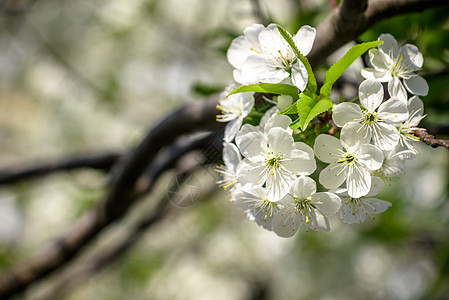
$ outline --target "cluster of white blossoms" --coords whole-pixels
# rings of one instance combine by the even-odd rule
[[[413,134],[423,117],[423,104],[417,95],[426,95],[428,91],[427,82],[416,73],[423,64],[422,55],[416,47],[408,44],[401,48],[390,34],[382,34],[378,39],[385,42],[376,49],[370,49],[369,56],[373,68],[365,68],[360,73],[367,79],[359,85],[358,102],[343,102],[333,106],[331,122],[339,128],[334,135],[290,129],[293,119],[282,109],[291,106],[279,103],[266,111],[258,124],[247,124],[244,119],[257,109],[254,105],[254,95],[250,92],[230,93],[235,85],[227,89],[221,96],[218,107],[222,112],[216,119],[221,122],[228,122],[225,130],[223,152],[223,165],[216,168],[222,177],[217,183],[229,192],[230,200],[240,206],[249,219],[282,237],[292,237],[301,227],[318,231],[330,231],[328,217],[338,214],[345,223],[363,223],[367,217],[384,212],[392,204],[374,197],[383,190],[385,178],[402,175],[404,162],[418,155],[413,144],[420,139]],[[304,63],[296,56],[297,50],[305,57],[311,50],[315,37],[315,28],[303,25],[289,43],[276,24],[267,26],[256,24],[246,28],[243,35],[234,39],[228,51],[228,60],[234,68],[234,78],[239,84],[280,83],[297,87],[299,95],[307,88],[309,74]],[[310,177],[317,169],[315,158],[327,164],[319,173],[319,182],[326,190],[317,193],[317,183]],[[316,134],[309,146],[300,138],[307,134]],[[388,82],[388,95],[387,97],[382,82]]]

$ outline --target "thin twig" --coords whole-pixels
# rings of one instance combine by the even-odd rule
[[[120,154],[116,153],[112,153],[108,154],[74,157],[66,158],[56,161],[44,163],[26,168],[24,168],[13,170],[4,170],[0,171],[0,185],[15,183],[15,182],[27,179],[45,176],[55,172],[72,170],[82,168],[88,168],[100,170],[109,170],[116,161],[120,158]]]
[[[414,135],[420,138],[421,141],[434,148],[436,148],[440,146],[449,149],[449,140],[437,139],[432,135],[426,132],[428,131],[421,129],[414,131]]]

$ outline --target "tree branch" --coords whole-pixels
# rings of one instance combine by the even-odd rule
[[[65,265],[103,229],[124,215],[130,206],[135,203],[142,189],[150,191],[161,174],[173,166],[182,155],[194,149],[203,149],[217,134],[207,136],[199,140],[189,141],[182,140],[170,147],[160,155],[150,167],[148,177],[136,183],[152,160],[156,157],[161,148],[175,140],[179,135],[199,129],[222,127],[224,124],[215,122],[215,116],[218,112],[216,108],[216,99],[212,99],[206,102],[199,102],[188,104],[171,114],[152,130],[148,134],[139,146],[118,162],[114,172],[114,176],[111,182],[109,192],[99,204],[80,218],[66,233],[30,258],[11,270],[3,273],[0,279],[0,299],[5,299],[25,290],[31,284]]]
[[[353,0],[344,0],[339,9],[333,11],[325,21],[318,26],[317,31],[317,37],[311,52],[308,56],[310,63],[315,66],[321,63],[333,52],[348,42],[353,40],[374,24],[390,17],[397,15],[414,12],[419,12],[433,7],[442,6],[448,6],[449,4],[446,0],[372,0],[368,1],[368,6],[366,6],[366,0],[361,1]]]
[[[120,158],[120,154],[116,153],[111,153],[109,154],[95,155],[75,157],[66,158],[59,161],[48,162],[35,166],[13,170],[8,170],[0,171],[0,185],[8,184],[23,180],[46,175],[63,170],[70,170],[82,168],[89,168],[108,171],[116,161]]]
[[[419,129],[414,132],[415,136],[419,137],[421,141],[434,148],[441,146],[446,148],[449,149],[449,140],[436,139],[433,135],[429,134],[426,130],[421,129]]]

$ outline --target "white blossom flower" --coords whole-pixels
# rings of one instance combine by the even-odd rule
[[[364,108],[363,110],[356,104],[347,102],[341,103],[334,108],[332,117],[335,124],[343,128],[341,134],[346,136],[350,131],[356,140],[366,140],[366,142],[373,140],[374,144],[382,150],[391,150],[398,144],[400,136],[398,131],[394,125],[396,123],[405,121],[408,116],[407,106],[402,102],[396,98],[392,98],[382,104],[384,93],[381,83],[373,80],[366,80],[359,86],[359,96],[360,102]]]
[[[235,88],[235,85],[230,85],[220,96],[219,104],[217,106],[218,109],[222,110],[222,114],[217,116],[216,118],[218,122],[229,122],[226,126],[225,130],[224,141],[227,142],[232,142],[236,134],[240,128],[243,122],[244,117],[246,117],[251,111],[254,104],[254,96],[250,93],[242,93],[234,94],[226,98],[230,91]]]
[[[258,54],[262,53],[258,38],[260,31],[265,28],[262,24],[253,24],[253,25],[246,27],[244,31],[244,35],[239,36],[233,40],[227,52],[228,61],[235,69],[233,73],[235,81],[239,83],[243,84],[250,83],[243,80],[241,72],[242,65],[248,57],[254,54]]]
[[[275,83],[279,83],[290,77],[292,83],[302,91],[305,89],[308,79],[307,71],[304,65],[296,56],[292,48],[285,40],[280,33],[276,24],[272,24],[260,30],[260,25],[256,29],[254,24],[251,31],[251,42],[249,42],[249,35],[245,34],[246,43],[242,37],[240,37],[233,41],[228,52],[228,59],[235,68],[234,77],[236,81],[245,84],[258,82]],[[297,48],[303,55],[307,55],[312,48],[315,37],[316,31],[313,27],[307,26],[303,26],[298,31],[296,35],[292,38]],[[248,44],[253,45],[248,52]],[[254,38],[258,31],[257,42]]]
[[[335,194],[327,192],[322,192],[316,193],[316,184],[314,180],[308,177],[302,176],[296,179],[290,190],[290,194],[287,194],[280,202],[284,208],[278,211],[274,216],[272,222],[273,231],[278,235],[282,237],[292,237],[303,224],[307,230],[309,228],[318,231],[329,231],[330,227],[327,217],[335,214],[340,209],[341,203],[341,199]]]
[[[420,121],[424,118],[423,112],[424,106],[422,101],[418,96],[414,96],[409,99],[407,107],[409,112],[409,117],[401,124],[399,124],[398,128],[400,135],[400,144],[403,148],[411,150],[417,152],[413,144],[415,142],[419,142],[420,138],[414,135],[414,132],[419,129],[418,125]]]
[[[224,165],[218,166],[215,170],[223,177],[216,183],[224,189],[230,190],[231,196],[236,187],[237,178],[236,173],[237,167],[241,160],[241,155],[236,145],[230,143],[224,142],[223,147],[223,159]]]
[[[371,176],[370,172],[378,169],[382,166],[383,158],[382,151],[375,146],[370,144],[354,143],[354,139],[349,133],[346,136],[342,135],[340,140],[330,135],[322,134],[316,138],[314,146],[315,155],[322,161],[331,164],[320,172],[319,179],[320,182],[325,188],[332,189],[338,188],[345,180],[347,182],[348,192],[351,197],[357,198],[366,195],[369,191],[371,184]]]
[[[315,170],[316,166],[312,148],[301,142],[294,142],[291,132],[281,127],[277,127],[275,123],[266,133],[258,131],[254,132],[250,132],[239,138],[237,144],[241,152],[245,158],[239,165],[237,169],[237,181],[242,184],[248,183],[261,186],[266,185],[268,198],[274,202],[278,201],[287,194],[291,186],[298,175],[306,175],[310,174]]]
[[[416,71],[420,70],[423,64],[423,56],[415,45],[407,44],[400,48],[397,42],[393,36],[389,34],[381,34],[378,39],[385,42],[376,49],[370,49],[369,54],[371,64],[374,68],[366,68],[362,70],[362,76],[367,79],[373,79],[382,82],[388,82],[389,91],[393,93],[391,96],[396,96],[405,102],[407,98],[407,90],[414,95],[427,96],[429,88],[425,79],[415,73]]]
[[[392,177],[401,176],[405,174],[404,169],[404,164],[405,160],[413,159],[416,155],[415,151],[408,150],[404,150],[397,152],[397,148],[389,151],[384,151],[384,160],[382,165],[380,169],[374,171],[374,174],[388,178]]]
[[[348,224],[361,223],[365,221],[367,216],[369,215],[374,218],[372,215],[375,214],[379,214],[385,211],[392,205],[386,201],[377,199],[372,197],[377,195],[383,190],[384,186],[384,182],[378,177],[373,177],[371,183],[369,193],[365,196],[357,198],[348,196],[347,191],[344,189],[338,192],[342,197],[346,197],[342,201],[342,205],[340,211],[340,216],[343,221]]]
[[[272,224],[271,226],[272,219],[276,212],[283,207],[279,202],[270,200],[266,193],[266,189],[260,186],[250,185],[252,184],[247,184],[237,189],[235,196],[235,203],[242,208],[243,208],[249,219],[255,221],[259,225],[267,229],[268,230],[272,230]]]

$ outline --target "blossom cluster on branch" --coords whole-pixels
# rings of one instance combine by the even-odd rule
[[[216,168],[222,177],[217,183],[228,191],[232,202],[240,206],[251,220],[282,237],[291,237],[301,228],[323,231],[330,231],[328,217],[338,214],[345,223],[363,223],[367,217],[384,212],[392,204],[374,197],[384,189],[384,179],[404,174],[403,162],[418,156],[414,144],[420,140],[413,133],[419,129],[418,125],[423,117],[423,103],[419,97],[427,95],[429,89],[425,80],[417,74],[423,64],[423,56],[415,46],[407,44],[401,48],[391,34],[382,34],[377,41],[360,44],[353,47],[335,64],[327,71],[323,84],[319,89],[311,67],[306,57],[313,45],[316,31],[312,26],[302,26],[294,36],[277,24],[266,26],[255,24],[246,28],[243,35],[234,39],[228,51],[228,60],[234,68],[234,79],[239,85],[231,85],[221,96],[218,107],[222,112],[216,119],[221,122],[229,122],[225,130],[223,154],[223,165]],[[357,98],[333,103],[330,98],[332,86],[351,63],[368,50],[371,67],[360,71],[365,80],[360,84]],[[270,108],[255,106],[253,92],[263,92],[278,95],[266,100]],[[319,172],[319,182],[326,190],[317,192],[317,183],[309,176],[317,170],[316,158],[329,165]]]

